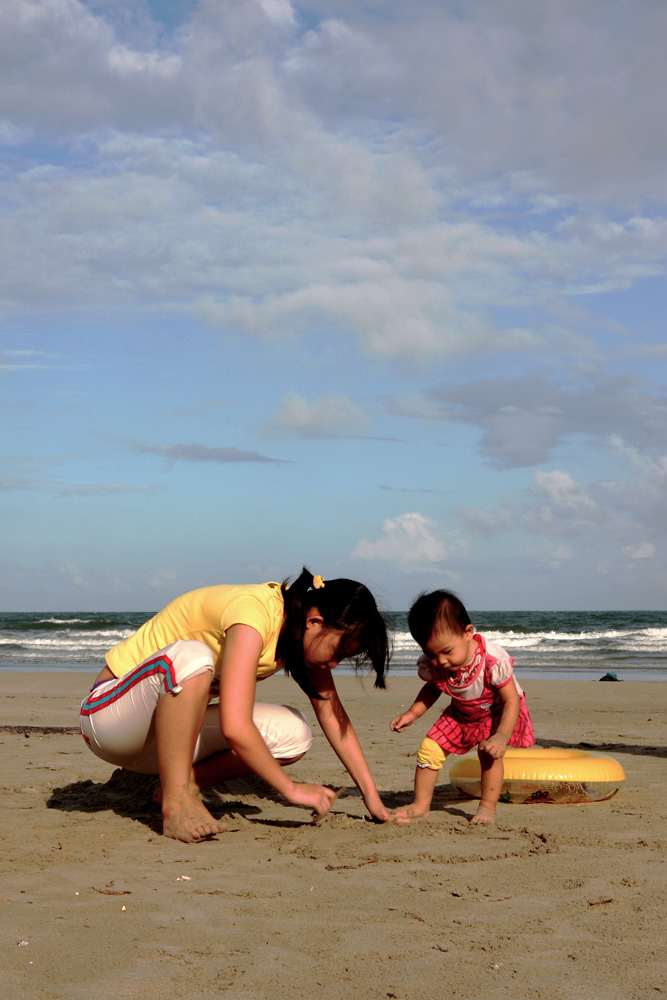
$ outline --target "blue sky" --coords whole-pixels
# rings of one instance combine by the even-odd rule
[[[402,610],[422,588],[453,586],[472,609],[665,608],[667,440],[665,305],[667,247],[666,6],[659,0],[569,2],[402,0],[291,3],[287,0],[18,0],[0,6],[1,265],[0,270],[0,605],[7,610],[153,610],[184,590],[212,583],[283,579],[306,563],[315,573],[352,576],[371,585],[385,608]]]

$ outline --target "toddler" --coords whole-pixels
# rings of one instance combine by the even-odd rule
[[[513,674],[513,658],[503,649],[476,633],[464,606],[456,595],[444,589],[420,595],[411,608],[407,619],[411,633],[424,652],[418,661],[418,674],[425,683],[410,708],[390,722],[391,731],[402,732],[424,714],[445,691],[452,699],[420,745],[416,770],[414,803],[393,812],[394,819],[405,822],[428,815],[438,775],[448,754],[464,754],[476,745],[481,767],[481,801],[471,823],[493,823],[503,780],[503,759],[507,746],[526,747],[534,745],[534,733],[524,694]]]

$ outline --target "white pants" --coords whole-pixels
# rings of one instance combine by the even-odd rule
[[[155,774],[159,773],[155,731],[155,712],[160,697],[178,697],[183,682],[208,670],[214,673],[214,653],[204,644],[195,640],[179,640],[156,652],[123,677],[110,679],[95,686],[82,703],[80,723],[82,735],[92,751],[103,760],[136,772]],[[303,714],[290,706],[254,703],[253,721],[272,755],[278,759],[288,759],[302,755],[311,747],[312,733]],[[208,706],[195,749],[193,763],[231,747],[221,732],[217,703]]]

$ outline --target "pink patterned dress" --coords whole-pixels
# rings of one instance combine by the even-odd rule
[[[418,672],[421,679],[450,695],[451,701],[427,735],[447,753],[464,754],[494,733],[499,726],[504,704],[498,692],[505,684],[514,683],[521,700],[518,721],[508,745],[515,747],[527,747],[535,744],[532,722],[525,701],[525,695],[513,674],[513,658],[501,647],[488,641],[481,634],[475,634],[477,648],[472,660],[453,677],[424,657],[418,661]]]

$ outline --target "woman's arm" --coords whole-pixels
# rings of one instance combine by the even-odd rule
[[[252,719],[255,697],[257,669],[262,647],[262,637],[252,626],[237,624],[228,629],[221,663],[220,678],[220,700],[219,713],[221,730],[231,747],[244,763],[274,788],[290,803],[312,809],[321,814],[326,813],[334,799],[334,792],[320,785],[294,782],[270,753]]]
[[[486,740],[479,744],[479,748],[495,759],[502,758],[505,754],[508,742],[512,736],[519,716],[521,701],[513,679],[497,690],[503,705],[502,715],[497,730]]]
[[[309,671],[309,677],[321,699],[311,698],[311,702],[318,720],[327,739],[361,793],[368,810],[375,819],[384,822],[391,817],[381,800],[374,780],[355,731],[337,693],[331,670],[326,668]]]

